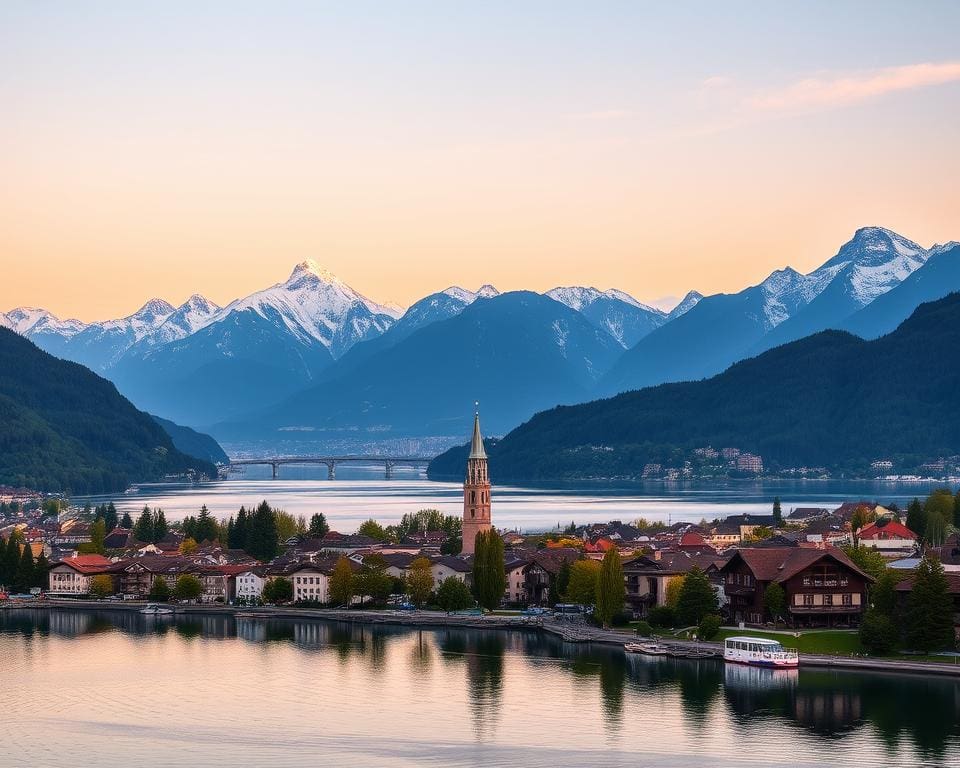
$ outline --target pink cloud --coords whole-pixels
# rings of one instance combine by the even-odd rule
[[[873,70],[846,76],[824,76],[804,79],[786,87],[758,93],[747,99],[747,103],[753,108],[765,111],[781,111],[804,110],[846,106],[895,92],[960,81],[960,61],[932,62]]]

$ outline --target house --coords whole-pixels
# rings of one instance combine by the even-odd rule
[[[383,542],[368,536],[359,534],[343,535],[336,532],[329,532],[321,541],[323,550],[349,555],[361,550],[376,550],[382,548]]]
[[[107,549],[125,549],[133,546],[136,542],[133,536],[131,529],[116,527],[105,536],[104,541],[104,547]]]
[[[704,537],[699,531],[691,529],[682,534],[677,544],[677,548],[684,551],[694,551],[692,552],[706,551],[715,552]]]
[[[69,595],[76,596],[89,594],[91,582],[94,576],[109,573],[112,565],[111,561],[101,555],[89,554],[66,559],[56,563],[51,567],[48,577],[48,595]]]
[[[504,595],[505,602],[510,603],[526,604],[528,600],[527,585],[527,571],[531,563],[523,558],[506,562],[505,567],[506,585]]]
[[[843,518],[847,523],[851,520],[854,513],[858,510],[862,510],[865,514],[877,517],[889,517],[893,514],[891,510],[875,502],[862,501],[844,502],[833,512],[834,515]]]
[[[448,577],[455,577],[469,586],[471,583],[472,563],[465,558],[449,555],[445,555],[431,558],[431,570],[436,588]]]
[[[266,583],[263,565],[245,568],[234,574],[232,581],[233,586],[230,595],[230,599],[246,602],[257,601],[262,598],[263,588]]]
[[[744,539],[752,536],[756,528],[763,527],[773,529],[777,526],[773,515],[754,515],[745,513],[743,514],[730,516],[714,525],[706,538],[707,542],[715,549],[720,550],[740,544]]]
[[[712,549],[699,552],[682,551],[676,552],[655,552],[651,555],[644,555],[630,560],[623,564],[627,604],[638,618],[647,616],[651,608],[666,605],[668,587],[672,581],[682,578],[696,566],[710,577],[720,598],[722,593],[719,577],[719,567],[723,562]]]
[[[874,548],[886,554],[904,554],[912,552],[917,546],[917,535],[898,521],[886,518],[879,518],[878,520],[863,527],[856,534],[861,546]]]
[[[764,593],[771,584],[777,583],[783,588],[786,598],[786,619],[793,626],[815,626],[856,625],[867,606],[867,587],[874,579],[861,570],[840,550],[835,548],[819,549],[800,547],[752,548],[738,550],[720,570],[729,604],[730,616],[735,621],[762,625],[768,618],[764,603]]]
[[[820,518],[830,516],[829,510],[825,508],[813,507],[798,507],[791,510],[786,519],[789,523],[801,523]]]
[[[329,602],[329,579],[335,564],[328,561],[317,563],[308,561],[302,563],[282,575],[290,581],[293,587],[293,601],[306,601],[324,603]]]

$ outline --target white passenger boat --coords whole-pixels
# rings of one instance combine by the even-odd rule
[[[150,603],[139,611],[141,614],[153,616],[168,615],[173,615],[174,609],[156,604]]]
[[[783,648],[779,642],[765,638],[745,636],[727,638],[724,643],[724,659],[728,662],[773,668],[795,668],[799,666],[799,658],[796,650]]]

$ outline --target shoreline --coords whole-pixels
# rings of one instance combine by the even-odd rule
[[[237,617],[237,614],[257,613],[251,620],[274,619],[299,619],[428,628],[445,628],[538,631],[571,643],[593,643],[620,647],[637,638],[632,634],[585,625],[548,620],[537,617],[491,615],[483,616],[461,616],[432,611],[405,612],[386,610],[348,610],[286,607],[269,607],[251,608],[223,605],[196,604],[174,606],[174,615],[208,615]],[[808,668],[880,672],[894,674],[949,676],[960,679],[960,656],[955,663],[922,662],[897,659],[800,654],[800,668]],[[82,600],[48,600],[43,602],[0,605],[0,610],[84,610],[138,612],[147,602],[143,601],[117,603]],[[671,639],[669,644],[681,647],[720,650],[721,644],[707,641],[695,642]]]

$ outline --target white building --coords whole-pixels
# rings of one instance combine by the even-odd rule
[[[235,578],[235,595],[236,599],[242,599],[247,601],[254,600],[258,600],[262,598],[263,590],[266,580],[262,575],[253,570],[247,570],[237,574]]]
[[[100,555],[82,555],[77,557],[64,560],[52,567],[49,572],[48,585],[48,592],[52,594],[79,595],[89,594],[92,577],[106,572],[111,565],[111,561]]]
[[[291,581],[293,588],[293,601],[314,601],[324,603],[329,602],[329,574],[316,564],[304,563],[284,576]]]

